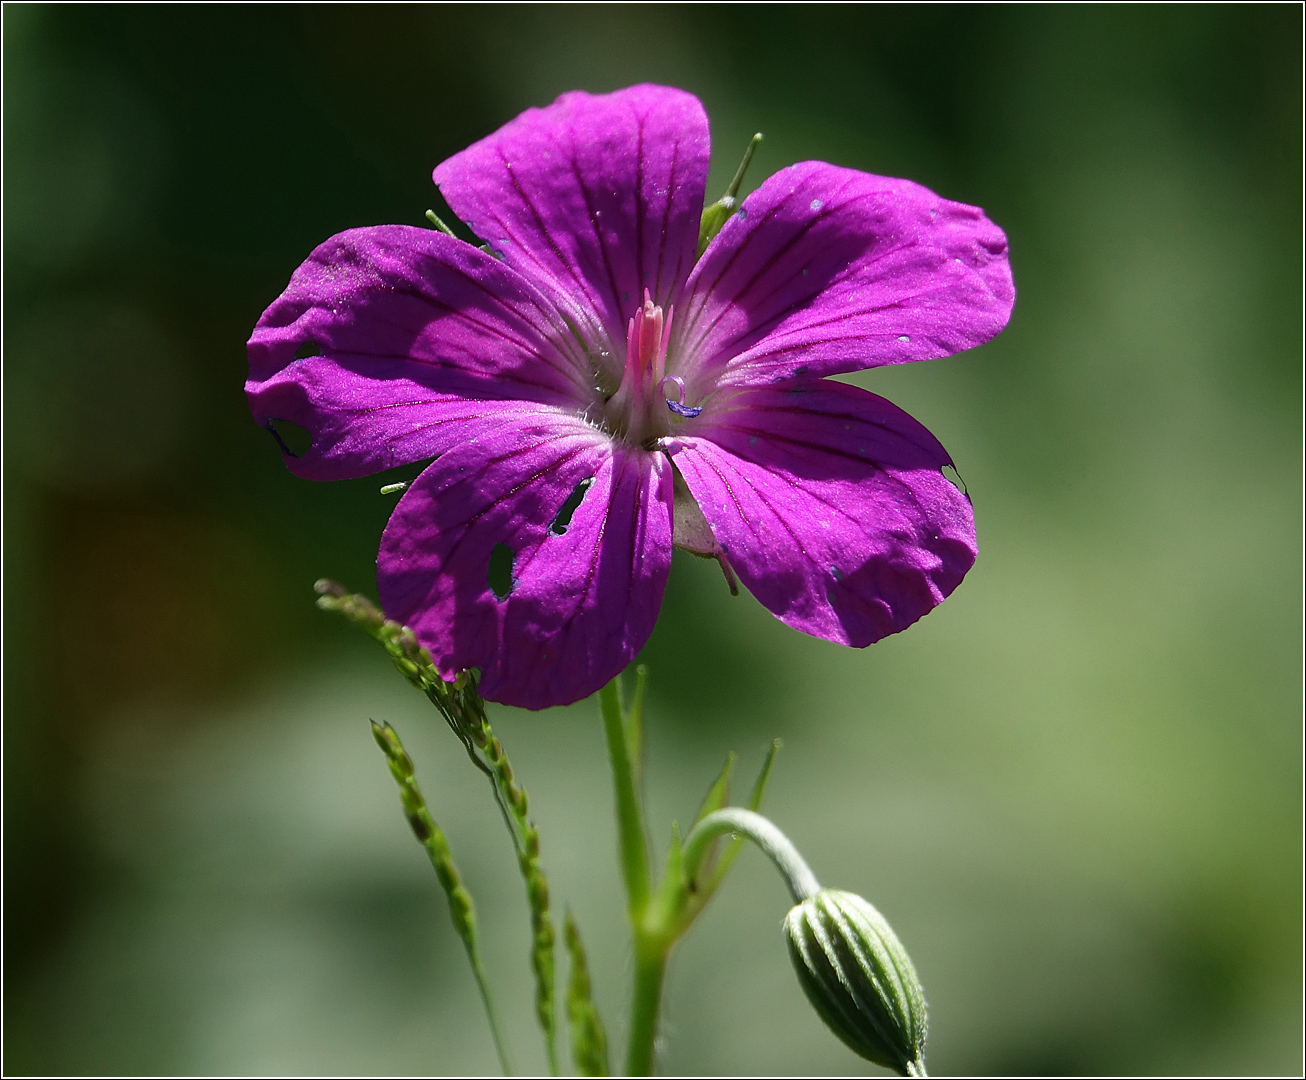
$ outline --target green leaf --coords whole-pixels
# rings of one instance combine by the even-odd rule
[[[668,849],[664,875],[664,882],[675,882],[683,880],[682,840],[678,822],[673,821],[671,828],[671,839]]]
[[[701,256],[710,242],[738,208],[737,200],[724,196],[722,199],[707,206],[702,213],[700,223],[700,236],[697,249],[697,257]]]
[[[652,935],[664,935],[669,941],[675,939],[686,925],[685,917],[690,896],[688,883],[684,875],[682,841],[678,823],[673,821],[671,840],[668,849],[662,879],[655,898],[649,907],[644,924],[646,932]]]
[[[710,787],[702,802],[694,820],[695,825],[709,814],[722,808],[728,798],[730,780],[738,757],[732,750],[727,756],[725,763],[718,777]],[[719,848],[719,842],[714,841],[695,872],[696,878],[704,878],[712,871]],[[692,892],[696,887],[695,881],[686,881],[687,887]]]

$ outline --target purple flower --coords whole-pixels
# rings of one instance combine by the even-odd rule
[[[817,637],[861,647],[907,627],[952,593],[977,553],[970,502],[941,473],[952,460],[928,430],[888,401],[825,376],[881,365],[946,356],[985,342],[1005,326],[1014,296],[1003,233],[975,208],[942,199],[919,185],[813,161],[783,169],[752,193],[696,260],[709,157],[708,121],[698,99],[680,90],[644,85],[600,96],[577,92],[526,113],[434,169],[434,180],[456,214],[489,245],[490,253],[435,230],[396,225],[349,230],[318,246],[260,320],[249,343],[249,400],[258,422],[291,421],[312,433],[311,449],[286,463],[299,476],[320,480],[358,477],[419,460],[434,459],[399,501],[382,538],[377,581],[386,614],[412,627],[446,677],[477,665],[485,697],[533,709],[572,701],[601,687],[632,659],[654,629],[675,545],[719,560],[782,622]],[[512,554],[511,586],[502,596],[490,586],[490,558],[506,546]]]

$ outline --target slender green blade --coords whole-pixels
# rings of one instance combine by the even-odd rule
[[[695,823],[716,810],[720,809],[725,805],[729,792],[729,785],[737,759],[737,754],[732,750],[727,756],[724,766],[706,794],[695,817]]]
[[[750,795],[749,809],[755,812],[759,811],[767,783],[777,754],[783,744],[781,739],[777,738],[770,745],[767,756]]]
[[[737,754],[732,750],[727,756],[725,763],[720,773],[706,794],[694,819],[694,825],[711,813],[722,808],[728,799],[730,782],[737,759]],[[694,874],[696,879],[704,879],[711,875],[720,846],[719,841],[714,841],[698,867],[687,871]],[[697,887],[695,881],[687,881],[687,887],[692,891]]]
[[[718,887],[741,850],[745,841],[742,837],[734,840],[726,846],[702,890],[706,898],[710,896]],[[783,742],[778,738],[772,742],[751,793],[748,808],[755,812],[759,811],[763,798],[764,792],[772,770],[776,756]]]

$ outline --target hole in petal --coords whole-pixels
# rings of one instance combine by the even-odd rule
[[[595,477],[590,477],[579,482],[562,505],[549,528],[549,535],[560,536],[566,533],[575,512],[580,505],[587,491],[594,481]]]
[[[964,482],[957,471],[951,466],[944,465],[941,470],[944,477],[963,494],[968,496],[968,491]]]
[[[294,355],[294,359],[298,360],[321,355],[321,350],[318,344],[314,341],[310,339],[300,344],[296,350]]]
[[[297,424],[289,421],[273,418],[268,421],[265,426],[278,444],[284,454],[297,458],[302,457],[311,447],[313,439],[312,435],[308,430]]]
[[[515,584],[512,571],[516,552],[505,543],[497,543],[491,551],[488,569],[488,584],[497,599],[501,600],[507,597]]]

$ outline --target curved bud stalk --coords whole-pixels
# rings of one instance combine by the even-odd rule
[[[927,1016],[923,991],[911,960],[886,920],[873,905],[855,894],[826,888],[803,900],[790,911],[783,924],[791,958],[806,996],[829,1028],[860,1056],[906,1076],[925,1076],[924,1051],[927,1032]]]
[[[885,919],[869,902],[849,892],[822,888],[796,848],[774,824],[757,813],[737,808],[726,808],[703,816],[684,842],[683,863],[686,875],[692,882],[716,838],[730,831],[755,842],[782,873],[796,902],[783,924],[791,956],[804,990],[815,1009],[835,1034],[862,1057],[906,1075],[924,1076],[924,1049],[927,1026],[923,991],[910,958]]]
[[[795,900],[800,902],[820,891],[820,887],[814,875],[791,842],[771,821],[753,811],[732,807],[709,814],[700,821],[686,838],[684,860],[690,880],[695,877],[702,860],[713,840],[724,833],[734,833],[752,840],[767,854],[785,879]]]

